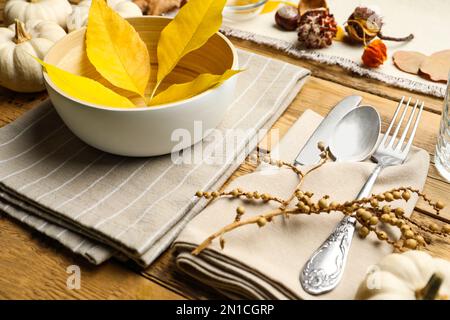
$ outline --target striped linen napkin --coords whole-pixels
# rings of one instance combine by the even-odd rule
[[[239,76],[236,97],[218,130],[223,139],[205,139],[202,144],[203,150],[213,150],[196,162],[178,162],[170,155],[147,158],[130,158],[111,155],[90,147],[74,136],[61,120],[49,102],[45,102],[16,121],[0,129],[0,208],[9,215],[56,240],[93,263],[98,264],[113,256],[132,259],[143,266],[148,266],[163,251],[167,248],[186,223],[206,205],[194,196],[195,191],[201,189],[218,188],[238,166],[240,160],[255,147],[260,137],[256,132],[261,129],[269,128],[295,97],[309,74],[308,70],[282,62],[239,50],[240,65],[247,70]],[[237,129],[241,133],[236,136],[235,148],[224,150],[224,141]]]
[[[244,200],[217,199],[194,218],[189,223],[174,242],[173,246],[177,252],[176,261],[178,267],[195,278],[200,282],[212,287],[231,298],[274,299],[353,299],[359,285],[372,265],[378,262],[384,256],[392,252],[392,247],[384,242],[378,241],[372,232],[366,239],[354,236],[342,280],[337,288],[325,294],[317,296],[310,295],[302,289],[299,279],[301,270],[311,255],[331,233],[342,218],[341,214],[302,216],[290,217],[288,221],[280,217],[261,229],[254,225],[244,226],[224,235],[225,246],[222,251],[218,240],[214,242],[198,256],[192,256],[191,251],[210,235],[234,220],[237,206],[246,206],[246,212],[243,219],[276,209],[279,205],[275,203],[260,203],[251,205]],[[353,198],[365,183],[375,164],[369,161],[353,163],[349,162],[330,162],[308,175],[303,182],[301,188],[314,193],[314,201],[325,195],[330,195],[331,199],[342,203]],[[248,191],[258,190],[285,199],[289,197],[298,184],[298,176],[288,169],[280,168],[262,163],[255,172],[238,177],[226,189],[231,190],[238,187]],[[429,153],[413,146],[407,160],[403,165],[384,168],[371,192],[378,193],[401,186],[409,186],[422,190],[426,179],[429,166]],[[321,115],[307,109],[277,145],[274,153],[281,159],[293,160],[322,120]],[[404,208],[406,217],[411,214],[417,201],[417,196],[413,195],[407,204],[400,200],[390,203],[395,207],[400,206]],[[398,236],[398,229],[387,228],[386,231]],[[318,281],[327,281],[327,277],[322,279],[318,273]]]

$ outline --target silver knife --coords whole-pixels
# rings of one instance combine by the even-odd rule
[[[320,141],[327,143],[329,140],[334,130],[337,123],[349,112],[359,106],[359,105],[362,100],[362,96],[349,96],[340,101],[328,114],[322,121],[303,147],[295,159],[295,163],[301,165],[310,165],[318,163],[320,160],[320,151],[317,145]]]

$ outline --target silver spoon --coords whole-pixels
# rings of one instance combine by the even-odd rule
[[[381,121],[378,113],[372,106],[361,106],[351,111],[339,121],[335,128],[329,145],[330,151],[335,160],[339,162],[358,162],[367,159],[373,152],[377,143],[381,128]]]
[[[341,271],[346,261],[348,250],[342,250],[350,245],[354,229],[354,223],[348,219],[355,219],[346,217],[340,223],[333,233],[313,254],[306,263],[300,275],[300,281],[303,288],[306,292],[316,295],[332,290],[339,281],[343,274]],[[367,106],[361,106],[351,111],[339,121],[335,128],[332,138],[329,144],[330,151],[337,161],[342,162],[353,162],[362,161],[368,158],[375,149],[381,129],[381,122],[379,114],[373,107]],[[347,232],[339,232],[343,228],[349,229]]]

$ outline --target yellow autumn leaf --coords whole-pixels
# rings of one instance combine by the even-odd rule
[[[132,108],[136,106],[133,103],[125,97],[118,94],[94,80],[81,76],[75,75],[50,64],[48,64],[39,59],[34,57],[45,69],[51,80],[56,86],[69,95],[77,99],[102,106],[124,108]]]
[[[278,8],[280,4],[282,4],[291,5],[296,7],[298,6],[294,3],[289,1],[267,1],[260,13],[261,14],[266,14],[272,12]]]
[[[151,69],[149,53],[145,44],[132,26],[106,4],[105,0],[93,0],[90,8],[86,36],[86,51],[89,59],[99,73],[112,84],[120,88],[134,92],[144,97],[146,87],[149,80]]]
[[[218,31],[222,23],[222,12],[227,0],[189,0],[180,10],[173,20],[165,27],[161,33],[157,48],[158,64],[157,82],[152,94],[153,96],[162,81],[174,68],[183,56],[201,47],[212,36]]]
[[[224,74],[220,75],[206,74],[202,74],[190,82],[180,84],[176,84],[172,85],[168,88],[157,95],[150,101],[149,106],[152,106],[169,103],[190,98],[215,86],[222,83],[237,73],[241,72],[241,70],[227,70]]]

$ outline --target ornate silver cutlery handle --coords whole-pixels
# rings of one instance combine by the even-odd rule
[[[356,219],[352,217],[344,217],[339,223],[330,236],[326,240],[314,253],[305,265],[300,275],[300,281],[304,290],[310,294],[317,295],[325,293],[334,289],[340,281],[342,277],[355,228]],[[378,176],[383,167],[380,163],[375,168],[357,196],[357,200],[369,195]]]
[[[349,250],[355,227],[355,218],[351,217],[344,217],[339,223],[333,232],[312,256],[305,265],[300,276],[302,286],[306,292],[316,295],[324,293],[333,289],[341,279]]]

